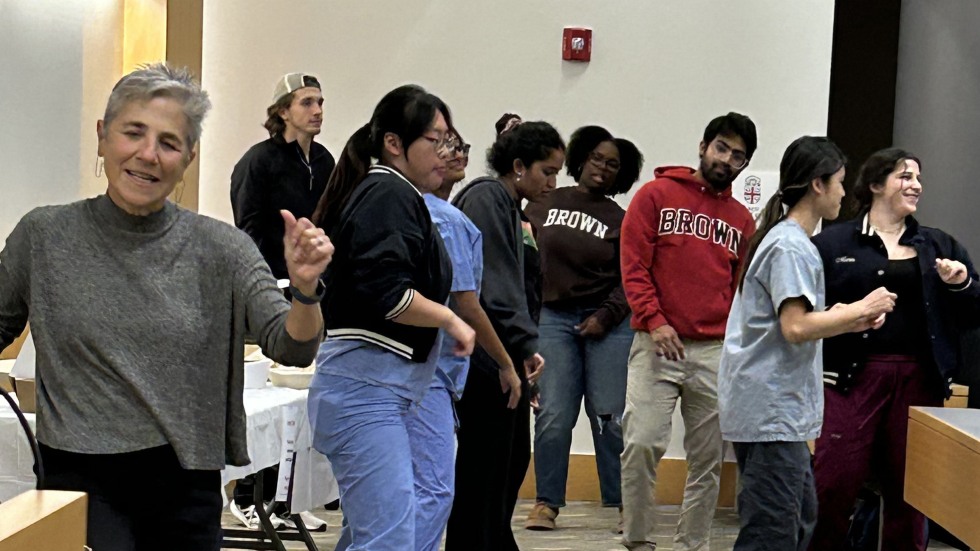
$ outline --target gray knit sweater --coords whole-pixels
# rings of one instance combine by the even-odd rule
[[[215,469],[248,463],[243,402],[243,347],[247,324],[267,356],[288,365],[307,365],[314,359],[319,341],[295,342],[284,329],[289,307],[253,241],[234,227],[167,203],[163,210],[145,217],[129,216],[104,195],[70,204],[38,208],[27,214],[9,236],[0,257],[0,348],[12,342],[29,320],[37,351],[38,403],[38,440],[51,447],[78,453],[109,454],[171,444],[185,469]]]

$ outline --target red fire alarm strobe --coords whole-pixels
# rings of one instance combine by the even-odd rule
[[[592,29],[577,27],[567,27],[563,29],[562,52],[562,60],[590,62],[592,46]]]

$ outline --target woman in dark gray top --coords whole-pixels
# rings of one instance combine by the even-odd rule
[[[227,464],[248,464],[243,401],[243,347],[246,326],[268,356],[284,364],[306,365],[313,361],[323,328],[317,301],[319,280],[334,250],[323,231],[283,210],[286,260],[293,291],[292,305],[284,299],[254,242],[234,227],[183,209],[166,200],[192,160],[210,100],[186,71],[153,64],[122,77],[111,93],[103,120],[98,121],[99,150],[108,184],[107,194],[70,204],[33,209],[16,225],[0,255],[0,348],[12,342],[29,320],[37,350],[38,432],[45,472],[42,488],[88,492],[88,545],[100,551],[163,549],[216,550],[220,531],[220,470]]]
[[[530,226],[521,210],[521,200],[538,200],[554,189],[556,176],[563,164],[565,145],[556,129],[546,122],[526,122],[500,136],[488,152],[488,164],[497,176],[477,178],[457,194],[453,202],[483,234],[484,271],[480,302],[511,359],[522,381],[523,391],[516,408],[509,408],[509,398],[501,381],[500,366],[480,347],[474,351],[463,397],[457,404],[459,423],[455,497],[447,528],[446,551],[514,551],[518,549],[510,524],[518,494],[530,461],[530,413],[528,383],[534,383],[541,374],[545,360],[538,352],[538,337],[534,309],[528,304],[537,294],[527,290],[526,281],[535,282],[539,276],[532,264],[536,248]]]

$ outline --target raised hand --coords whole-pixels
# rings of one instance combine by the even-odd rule
[[[894,308],[897,295],[889,291],[884,287],[879,287],[870,293],[863,299],[854,303],[853,306],[857,308],[858,316],[850,330],[854,332],[859,332],[879,328],[884,324],[886,314],[891,312]]]
[[[968,277],[968,273],[965,265],[958,261],[946,259],[937,259],[935,265],[938,273],[943,282],[950,285],[956,285],[964,283]]]
[[[307,217],[297,220],[289,210],[280,210],[285,225],[284,244],[284,255],[291,284],[305,294],[312,295],[316,293],[317,282],[329,263],[334,252],[334,246],[321,228],[317,228]]]

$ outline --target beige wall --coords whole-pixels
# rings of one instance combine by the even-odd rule
[[[760,127],[760,148],[751,166],[753,171],[776,171],[783,148],[801,133],[823,134],[826,128],[833,11],[833,0],[743,0],[736,3],[708,0],[600,3],[578,0],[529,2],[510,0],[483,3],[442,0],[340,2],[317,0],[210,0],[204,4],[203,81],[216,106],[206,124],[202,143],[200,211],[230,221],[228,180],[233,165],[250,145],[267,137],[261,124],[277,76],[298,69],[317,74],[323,81],[327,124],[320,139],[336,154],[351,132],[366,121],[380,96],[399,83],[416,82],[441,95],[452,106],[458,127],[474,148],[471,177],[484,172],[482,154],[493,138],[492,122],[505,110],[552,122],[566,135],[581,124],[598,123],[636,142],[648,159],[642,178],[650,178],[656,165],[696,162],[696,147],[708,119],[732,109],[751,115]],[[0,119],[6,122],[0,137],[0,236],[5,237],[24,212],[37,205],[66,202],[105,191],[104,180],[94,177],[95,127],[111,87],[122,72],[124,0],[6,0],[0,3]],[[560,61],[561,28],[568,24],[594,28],[594,54],[588,65]],[[590,453],[587,422],[577,427],[573,453]],[[669,455],[678,456],[677,437]]]
[[[69,202],[104,190],[104,184],[95,179],[96,139],[95,126],[113,82],[118,78],[122,31],[122,0],[6,0],[0,3],[0,120],[4,121],[0,135],[0,238],[4,240],[21,216],[38,205]]]
[[[203,82],[215,104],[202,140],[200,212],[230,221],[229,178],[232,168],[249,146],[268,137],[261,126],[276,77],[290,71],[308,71],[319,76],[324,87],[326,124],[319,139],[336,155],[352,131],[367,121],[375,104],[391,87],[408,82],[420,83],[447,100],[463,135],[474,147],[469,176],[484,172],[483,151],[492,143],[494,122],[505,110],[554,123],[566,137],[579,125],[597,123],[635,141],[648,159],[642,177],[649,180],[656,165],[697,163],[697,146],[707,121],[732,109],[751,115],[759,127],[760,148],[751,166],[753,171],[776,172],[784,148],[799,135],[826,133],[834,2],[830,0],[742,0],[736,3],[713,0],[675,0],[616,2],[498,0],[493,2],[458,2],[442,0],[335,2],[304,0],[276,3],[259,0],[210,0],[204,4]],[[590,64],[563,63],[560,56],[561,29],[567,25],[590,26],[594,31],[594,54]],[[592,453],[588,423],[582,417],[575,430],[573,453]],[[668,456],[683,457],[678,429]]]
[[[301,70],[318,74],[324,85],[326,121],[321,139],[335,155],[355,128],[366,122],[382,94],[404,82],[420,83],[444,98],[452,107],[458,128],[475,147],[470,175],[484,171],[482,153],[493,138],[493,123],[505,110],[552,122],[567,136],[576,126],[596,122],[636,141],[648,160],[643,176],[649,179],[656,164],[695,163],[700,132],[712,117],[734,109],[752,115],[760,128],[761,146],[753,168],[776,170],[784,146],[803,133],[826,133],[833,10],[833,0],[742,0],[736,3],[713,0],[675,0],[616,2],[498,0],[493,2],[459,2],[439,0],[345,2],[305,0],[278,3],[261,0],[209,0],[204,7],[203,81],[216,104],[203,136],[200,211],[230,221],[228,181],[233,165],[250,145],[267,137],[261,126],[276,78],[285,72]],[[594,54],[590,64],[564,63],[560,57],[561,28],[569,24],[594,28]]]
[[[110,90],[123,72],[145,62],[162,60],[165,54],[167,0],[1,0],[0,5],[0,120],[6,121],[0,136],[0,198],[0,239],[5,239],[21,216],[36,206],[68,202],[102,193],[106,190],[105,178],[95,176],[97,147],[96,122],[102,117]]]

